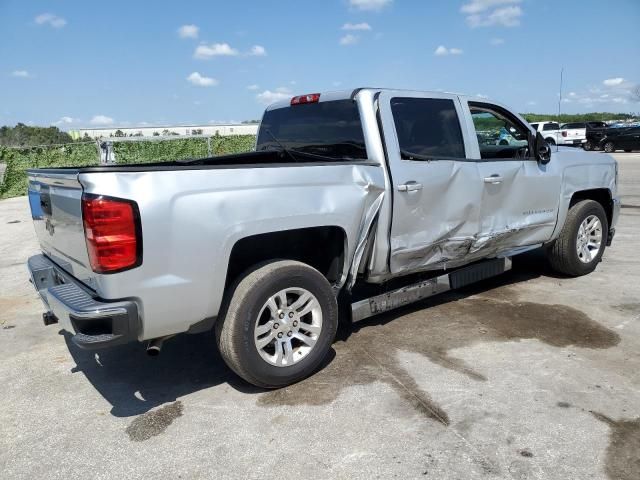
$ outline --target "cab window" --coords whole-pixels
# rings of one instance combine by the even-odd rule
[[[528,158],[528,136],[529,130],[521,123],[497,107],[483,104],[470,103],[470,111],[476,132],[481,159],[512,158]]]
[[[407,160],[429,160],[435,158],[465,158],[464,142],[458,116],[452,99],[417,98],[409,98],[397,97],[391,99],[391,108],[400,148],[401,158]]]

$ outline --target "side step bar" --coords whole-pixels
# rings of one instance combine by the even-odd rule
[[[503,273],[511,269],[512,265],[511,257],[489,260],[448,273],[431,279],[425,280],[385,293],[356,302],[351,305],[353,323],[363,320],[372,316],[404,306],[450,290],[460,288]]]

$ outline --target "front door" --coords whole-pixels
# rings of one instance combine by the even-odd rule
[[[528,146],[528,128],[519,118],[500,106],[482,102],[464,102],[469,129],[474,128],[474,152],[483,186],[479,226],[480,235],[471,250],[490,256],[536,245],[549,240],[556,225],[560,196],[561,180],[558,168],[552,168],[553,164],[542,165],[530,154]]]
[[[468,254],[479,233],[480,206],[483,190],[476,163],[467,161],[466,153],[470,146],[466,126],[459,121],[464,117],[458,96],[445,94],[430,94],[399,91],[385,91],[380,95],[379,104],[381,123],[386,145],[393,188],[393,213],[390,237],[390,271],[395,274],[421,270],[438,269],[466,263]]]

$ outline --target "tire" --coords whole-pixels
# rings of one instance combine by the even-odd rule
[[[547,138],[545,140],[549,146],[555,146],[556,144],[555,140],[552,138]]]
[[[592,200],[582,200],[570,207],[563,229],[548,251],[548,257],[552,268],[557,272],[571,276],[581,276],[592,272],[601,260],[606,245],[608,233],[608,223],[606,214],[601,204]],[[600,223],[600,239],[597,250],[587,248],[589,252],[589,257],[585,257],[584,252],[578,251],[578,245],[581,225],[587,220],[595,217]],[[585,238],[592,239],[598,237],[587,234]]]
[[[591,142],[589,141],[588,141],[583,144],[583,148],[585,151],[589,151],[593,150],[593,146]]]
[[[499,141],[499,145],[501,146],[505,146],[509,145],[509,142],[507,140],[503,139]]]
[[[603,149],[606,153],[611,153],[615,152],[616,149],[614,143],[610,141],[609,141],[604,144]]]
[[[225,363],[237,374],[249,383],[262,388],[279,388],[299,381],[314,373],[326,356],[334,339],[338,323],[338,308],[336,298],[331,286],[322,274],[308,265],[297,261],[281,260],[258,265],[244,274],[231,289],[223,310],[223,314],[216,323],[216,341]],[[303,296],[308,292],[313,298],[295,310],[287,309]],[[303,315],[297,315],[313,305],[312,310]],[[286,355],[285,343],[289,344],[290,355]],[[259,348],[258,343],[269,341],[263,348]],[[305,326],[315,329],[315,333],[305,330]],[[305,336],[306,342],[299,340],[299,336]],[[284,306],[282,292],[288,304]],[[257,328],[267,330],[259,334]],[[311,341],[315,341],[312,346],[306,344]]]
[[[626,153],[630,153],[633,151],[629,149],[625,149],[624,152]]]

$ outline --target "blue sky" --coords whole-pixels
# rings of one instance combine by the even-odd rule
[[[440,90],[486,95],[523,112],[556,112],[560,67],[565,69],[563,112],[607,111],[639,112],[640,104],[632,102],[628,91],[640,82],[640,0],[464,0],[452,1],[391,0],[171,1],[140,2],[112,0],[108,2],[0,0],[0,124],[29,123],[40,125],[56,124],[65,129],[93,125],[126,125],[221,122],[259,118],[266,103],[296,94],[368,86]]]

